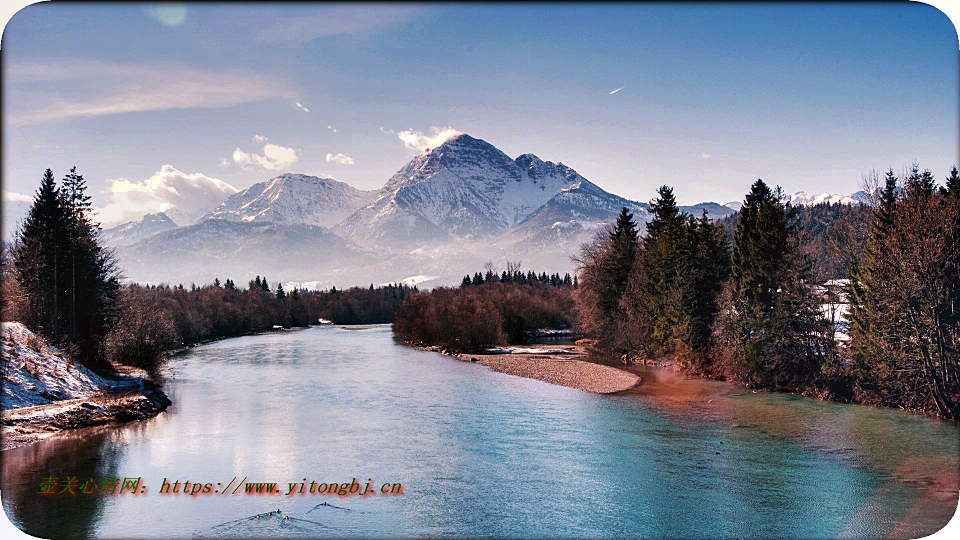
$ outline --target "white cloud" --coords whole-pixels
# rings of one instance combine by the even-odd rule
[[[374,34],[384,28],[404,24],[418,18],[424,9],[418,6],[358,5],[345,5],[341,6],[325,5],[301,11],[294,16],[290,16],[290,10],[261,9],[255,19],[245,18],[241,23],[247,31],[247,35],[252,35],[261,41],[278,45],[294,46],[320,38],[341,35],[351,35],[356,36]]]
[[[352,165],[355,163],[353,158],[349,156],[342,153],[339,153],[335,155],[327,153],[326,157],[326,161],[338,163],[344,165]]]
[[[449,126],[448,126],[446,127],[431,127],[429,135],[413,129],[399,132],[397,135],[407,148],[414,151],[422,152],[436,147],[454,136],[464,133]]]
[[[33,197],[13,192],[9,192],[4,190],[0,194],[0,198],[2,198],[2,201],[6,203],[16,203],[20,202],[33,203]]]
[[[256,142],[264,142],[268,140],[268,137],[260,135],[254,135],[252,139]]]
[[[396,131],[392,129],[385,129],[385,128],[381,126],[380,128],[380,132],[386,135],[393,135]]]
[[[239,148],[236,148],[232,155],[233,161],[248,170],[258,167],[266,170],[279,171],[287,168],[298,160],[297,150],[269,143],[264,146],[264,154],[246,153]]]
[[[181,172],[169,164],[165,164],[152,176],[140,182],[133,182],[125,178],[108,179],[109,190],[106,194],[107,203],[104,207],[96,208],[97,217],[106,227],[139,218],[148,213],[165,212],[181,226],[191,223],[221,202],[228,196],[238,191],[235,187],[227,183],[200,173],[189,174]]]
[[[295,95],[283,82],[258,74],[248,72],[192,68],[170,64],[138,65],[86,61],[78,62],[59,62],[6,65],[7,85],[11,98],[6,102],[14,105],[5,111],[16,124],[32,124],[78,117],[91,117],[124,113],[196,108],[216,108],[278,97],[291,98]],[[63,88],[70,88],[73,95],[68,94]]]
[[[708,159],[713,157],[711,154],[707,153],[701,152],[699,156],[700,159]]]

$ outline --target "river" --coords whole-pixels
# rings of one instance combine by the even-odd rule
[[[599,395],[493,372],[484,367],[401,345],[386,326],[348,328],[325,327],[237,338],[200,346],[172,358],[164,370],[164,386],[174,405],[151,421],[58,434],[42,442],[2,453],[2,482],[4,511],[19,528],[39,537],[393,537],[397,536],[747,538],[921,537],[946,525],[957,507],[959,430],[955,424],[897,411],[824,402],[782,394],[754,393],[720,381],[686,380],[666,372],[640,369],[643,385],[620,395]],[[40,482],[49,477],[99,481],[107,477],[140,477],[148,492],[135,496],[40,496]],[[163,480],[210,483],[218,490],[245,477],[248,482],[278,482],[283,495],[212,494],[192,496],[158,494]],[[285,495],[291,482],[351,482],[371,480],[378,492],[374,496]],[[383,483],[403,483],[403,494],[380,494]],[[292,519],[257,514],[279,509]]]

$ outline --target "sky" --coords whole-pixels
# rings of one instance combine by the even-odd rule
[[[902,170],[914,161],[942,179],[960,159],[960,51],[956,28],[940,10],[921,3],[875,4],[464,4],[103,4],[40,3],[23,8],[8,22],[2,36],[4,201],[31,196],[48,166],[60,178],[75,164],[87,181],[105,226],[174,205],[190,215],[236,191],[286,172],[332,177],[361,189],[377,189],[417,153],[457,131],[484,139],[513,157],[528,152],[571,167],[606,190],[639,201],[649,201],[660,184],[673,185],[680,204],[738,201],[758,177],[787,191],[853,193],[870,169]]]

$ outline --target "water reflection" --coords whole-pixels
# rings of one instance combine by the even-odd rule
[[[45,537],[165,537],[396,536],[575,537],[648,536],[675,538],[762,537],[924,536],[947,523],[957,502],[958,431],[954,425],[899,412],[848,406],[777,394],[756,394],[724,383],[683,378],[640,368],[644,384],[623,395],[601,396],[515,377],[398,344],[385,326],[355,330],[326,327],[297,332],[233,339],[198,348],[172,360],[164,377],[174,405],[158,418],[142,423],[70,433],[3,454],[3,500],[10,519],[33,535]],[[156,494],[163,479],[225,483],[246,476],[257,482],[297,482],[301,480],[403,482],[404,495],[343,499],[313,496],[169,496]],[[51,498],[36,494],[44,476],[142,476],[152,492],[143,497]],[[324,500],[352,511],[315,506]],[[283,514],[253,517],[280,508]]]

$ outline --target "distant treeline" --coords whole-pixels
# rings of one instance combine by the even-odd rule
[[[222,286],[217,278],[213,285],[185,288],[182,284],[174,287],[163,285],[130,285],[120,289],[124,312],[108,339],[108,348],[112,360],[122,363],[143,366],[153,366],[165,351],[179,346],[270,330],[277,326],[288,328],[317,324],[321,317],[338,324],[389,323],[397,307],[417,289],[401,284],[343,290],[315,291],[296,289],[286,292],[279,282],[272,291],[267,281],[258,277],[241,290],[228,278]]]
[[[549,275],[545,272],[538,274],[531,270],[525,273],[522,272],[518,269],[512,269],[506,270],[499,274],[495,273],[492,269],[488,269],[485,273],[477,272],[472,275],[465,275],[461,283],[461,287],[465,287],[473,285],[480,285],[493,282],[526,284],[537,283],[554,286],[571,286],[577,289],[578,285],[577,277],[573,277],[568,273],[561,277],[558,272]]]
[[[429,292],[409,296],[397,310],[393,323],[394,334],[399,338],[417,344],[438,346],[454,351],[477,352],[491,346],[522,342],[531,332],[546,328],[569,328],[573,323],[573,280],[555,276],[545,282],[515,268],[498,275],[489,270],[483,282],[459,288],[436,288]]]

